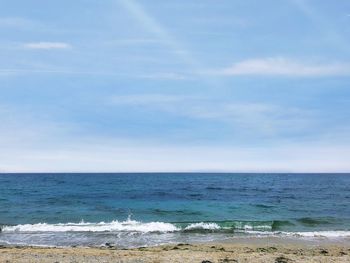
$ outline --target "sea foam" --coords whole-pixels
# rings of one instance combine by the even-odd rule
[[[249,234],[247,235],[260,237],[267,236],[291,237],[310,238],[350,238],[350,231],[321,231],[297,232],[275,231],[271,231],[271,226],[268,224],[255,224],[244,222],[227,221],[225,222],[205,222],[179,223],[157,222],[143,222],[129,219],[125,221],[117,221],[93,223],[85,222],[83,221],[79,223],[64,223],[50,224],[46,223],[26,224],[11,226],[3,226],[1,230],[4,233],[33,233],[56,232],[127,232],[150,233],[193,232],[203,232],[207,231],[228,233],[234,235],[234,233]]]
[[[252,236],[265,237],[269,236],[280,237],[289,237],[308,238],[327,238],[331,239],[340,238],[350,238],[350,231],[324,231],[302,232],[297,232],[275,231],[254,231],[249,230],[245,231],[240,231],[246,234],[248,234]]]
[[[313,238],[314,237],[335,238],[345,238],[350,237],[350,231],[316,231],[312,232],[297,232],[294,234],[303,237],[309,237]]]
[[[77,223],[67,223],[49,224],[45,223],[31,224],[27,224],[12,226],[4,226],[2,229],[3,232],[141,232],[145,233],[150,232],[172,232],[180,230],[176,226],[170,223],[159,222],[155,222],[143,223],[138,221],[130,220],[125,221],[117,221],[93,223],[87,223],[83,222]]]
[[[199,223],[193,223],[187,226],[186,226],[184,230],[218,230],[222,228],[217,224],[215,223],[207,223],[201,222]]]

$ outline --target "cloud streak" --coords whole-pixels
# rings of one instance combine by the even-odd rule
[[[195,75],[205,67],[200,61],[196,59],[187,47],[180,41],[165,27],[153,16],[147,12],[147,11],[138,1],[132,0],[120,0],[120,3],[130,15],[142,25],[148,32],[152,33],[155,38],[162,43],[164,43],[184,64],[187,68],[188,72],[188,75]],[[218,86],[217,80],[213,79],[213,76],[208,75],[202,76],[201,81],[212,86]],[[170,78],[168,73],[165,78],[169,79],[181,79],[185,78],[182,76],[178,77],[178,73],[174,78],[174,74],[170,74]],[[160,79],[164,79],[164,75],[160,77],[160,78]],[[159,78],[159,74],[157,77]]]
[[[161,81],[182,81],[190,79],[190,76],[183,73],[173,72],[157,72],[146,74],[126,74],[117,72],[109,71],[94,71],[74,69],[65,68],[59,69],[52,69],[51,67],[47,67],[47,69],[43,68],[37,68],[39,69],[31,68],[0,68],[0,77],[8,77],[29,74],[34,74],[65,75],[82,75],[82,76],[86,75],[117,77],[121,78],[134,79],[154,80]]]
[[[350,76],[350,63],[333,63],[323,64],[307,63],[282,57],[272,57],[268,58],[259,58],[244,60],[240,62],[236,63],[229,67],[211,72],[214,74],[225,76],[254,75],[267,76],[277,76],[300,77],[316,77],[339,76]]]
[[[338,49],[343,51],[349,54],[350,51],[348,42],[346,38],[340,33],[338,29],[329,18],[317,10],[317,5],[311,5],[311,1],[299,0],[290,0],[290,2],[296,6],[313,24],[323,35],[323,40],[327,43]]]
[[[31,43],[27,43],[23,44],[23,47],[26,49],[39,49],[44,50],[61,49],[69,49],[73,47],[69,44],[64,42],[33,42]]]
[[[19,28],[31,28],[35,26],[39,26],[39,24],[34,22],[31,20],[19,17],[0,17],[0,27]]]
[[[172,36],[169,31],[165,28],[152,16],[136,1],[132,0],[121,0],[120,3],[129,13],[135,20],[139,21],[142,26],[148,31],[152,33],[158,40],[166,44],[169,48],[178,53],[180,58],[187,64],[191,66],[196,66],[197,63],[186,49],[184,49],[182,45]]]
[[[0,118],[4,125],[0,126],[0,172],[155,172],[219,171],[224,172],[342,172],[349,171],[350,167],[349,157],[350,151],[348,145],[343,142],[333,142],[329,140],[324,140],[313,142],[285,143],[275,143],[267,147],[263,145],[252,147],[226,144],[208,145],[183,144],[176,142],[165,144],[155,138],[149,139],[135,138],[95,136],[87,136],[83,134],[80,128],[68,123],[61,123],[47,120],[37,115],[25,114],[12,108],[0,106]],[[176,105],[187,98],[168,95],[155,94],[151,95],[132,95],[118,97],[118,101],[134,105],[145,104],[171,104]],[[267,113],[270,115],[273,107],[265,105],[250,105],[238,105],[233,110],[239,115],[251,115]],[[215,113],[208,118],[217,118]]]
[[[76,127],[65,123],[47,122],[37,116],[23,114],[14,109],[0,106],[0,118],[5,125],[0,126],[0,172],[140,172],[163,172],[210,171],[233,172],[279,172],[283,171],[302,172],[340,172],[349,171],[350,167],[349,157],[350,149],[347,144],[317,142],[316,144],[311,143],[285,144],[271,145],[267,148],[262,146],[250,147],[222,145],[211,146],[187,145],[173,143],[169,145],[162,144],[154,140],[145,140],[134,138],[126,138],[87,137],[77,133]],[[124,101],[128,99],[130,103],[138,103],[145,100],[149,103],[176,101],[182,98],[161,95],[151,96],[135,96],[123,97]],[[259,112],[269,110],[261,106],[251,106],[245,111],[252,112]]]
[[[203,171],[230,172],[348,172],[350,168],[348,157],[350,153],[348,146],[326,145],[316,146],[311,144],[285,145],[266,148],[260,147],[251,148],[247,147],[202,147],[149,145],[143,145],[138,142],[127,145],[121,145],[110,141],[106,143],[97,140],[82,143],[72,142],[71,146],[58,146],[47,149],[24,149],[18,146],[0,152],[1,162],[0,171],[7,172],[135,172],[188,172]]]
[[[195,96],[185,96],[166,94],[135,94],[133,95],[113,96],[110,102],[113,106],[141,108],[144,110],[154,110],[195,120],[208,121],[215,125],[219,122],[230,126],[232,130],[247,130],[246,134],[252,134],[264,137],[274,136],[289,133],[296,133],[310,129],[314,122],[315,112],[296,107],[283,107],[279,105],[262,103],[240,102],[225,101],[225,100],[216,101],[215,99]]]

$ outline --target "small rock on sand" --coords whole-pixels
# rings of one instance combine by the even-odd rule
[[[279,256],[281,257],[277,257],[275,260],[275,263],[289,263],[293,262],[292,260],[287,258],[283,256]]]

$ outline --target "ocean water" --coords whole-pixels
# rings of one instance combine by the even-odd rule
[[[0,244],[55,246],[100,246],[107,243],[121,247],[133,247],[183,242],[221,241],[239,237],[267,237],[274,236],[307,239],[350,239],[350,174],[256,174],[168,173],[102,174],[0,174]]]

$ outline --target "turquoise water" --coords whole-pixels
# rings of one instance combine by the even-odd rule
[[[242,236],[290,236],[304,238],[350,238],[350,174],[257,174],[151,173],[143,174],[0,174],[0,244],[45,245],[70,245],[97,246],[109,243],[127,247],[179,242],[222,240]]]

